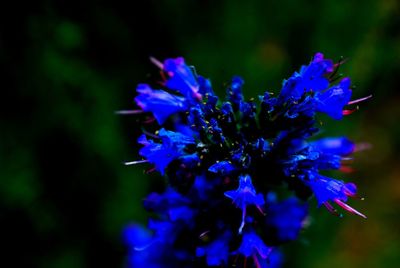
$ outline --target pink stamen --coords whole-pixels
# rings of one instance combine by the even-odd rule
[[[363,214],[354,209],[345,203],[338,199],[334,199],[335,204],[336,203],[344,209],[350,212],[351,213],[358,215],[366,219],[367,217]]]
[[[262,209],[260,206],[256,206],[260,213],[265,216],[266,214]]]
[[[146,163],[149,161],[147,160],[137,160],[139,161],[124,162],[124,165],[133,165],[137,164]]]
[[[348,102],[348,105],[350,105],[358,103],[369,99],[372,98],[372,95],[371,95],[361,98]]]
[[[119,111],[115,111],[115,114],[121,115],[125,115],[138,114],[144,113],[144,111],[142,110],[121,110]]]
[[[354,152],[357,152],[370,149],[373,146],[369,143],[359,143],[355,145],[355,147]]]
[[[157,58],[151,57],[150,56],[150,61],[158,67],[158,68],[163,69],[164,69],[163,63],[156,59]]]
[[[354,169],[352,167],[346,166],[342,166],[338,169],[342,172],[345,173],[350,173],[354,172]]]
[[[355,109],[349,110],[344,110],[343,109],[342,114],[345,116],[349,115],[353,113],[359,109],[358,105]]]
[[[163,81],[163,84],[164,86],[167,79],[164,72],[161,70],[160,73],[160,75]]]
[[[351,161],[354,159],[351,157],[342,157],[341,160],[344,161]]]
[[[166,83],[164,81],[161,81],[157,82],[160,86],[165,87]]]
[[[254,253],[253,256],[254,263],[256,267],[257,268],[261,268],[261,266],[258,260],[256,255]]]
[[[200,93],[193,91],[194,99],[195,97],[198,101],[202,101],[202,95]]]
[[[324,204],[324,205],[330,213],[336,216],[341,217],[342,217],[342,215],[338,213],[336,209],[327,201],[327,202],[322,203]]]
[[[343,64],[348,61],[348,58],[343,58],[345,59],[341,59],[339,62],[334,64],[334,68],[335,68]]]
[[[145,171],[145,174],[148,174],[155,171],[156,169],[156,167],[154,167]]]
[[[154,122],[156,119],[153,117],[151,117],[144,121],[145,124],[149,124]]]

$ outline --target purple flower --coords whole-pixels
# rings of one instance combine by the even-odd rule
[[[192,144],[194,144],[194,138],[175,132],[162,129],[159,132],[159,136],[162,142],[163,143],[157,143],[151,140],[148,140],[144,134],[139,138],[138,142],[145,146],[140,149],[139,153],[144,157],[151,163],[155,164],[155,168],[162,174],[164,174],[166,168],[170,163],[172,161],[185,154],[184,151],[185,146]]]
[[[163,90],[155,90],[151,89],[149,85],[145,84],[138,84],[137,91],[139,94],[135,99],[136,104],[144,111],[148,112],[152,112],[154,116],[161,126],[169,116],[176,113],[186,111],[188,107],[187,103],[183,97],[179,97],[171,94]]]
[[[358,215],[366,219],[366,216],[356,210],[352,208],[346,204],[348,197],[355,197],[357,190],[355,183],[345,183],[342,181],[329,178],[316,173],[309,176],[309,181],[306,182],[310,187],[314,193],[319,205],[323,204],[329,211],[336,214],[336,211],[333,207],[329,202],[332,201],[351,213]]]
[[[355,148],[355,144],[347,138],[345,137],[328,137],[330,138],[325,138],[314,141],[310,143],[310,145],[314,150],[329,154],[333,154],[342,156],[346,156],[351,154],[353,153]]]
[[[324,59],[323,53],[316,53],[313,60],[308,66],[302,66],[299,73],[295,72],[289,79],[284,81],[282,90],[280,96],[281,101],[286,101],[291,99],[296,101],[300,99],[305,93],[312,91],[317,92],[326,89],[329,85],[329,81],[324,75],[333,71],[333,61]]]
[[[185,63],[184,59],[181,57],[177,57],[179,58],[165,60],[163,65],[163,69],[171,77],[167,80],[166,85],[167,87],[179,91],[186,99],[194,102],[198,102],[202,97],[199,91],[199,85],[197,81],[189,67]]]
[[[239,233],[241,233],[243,228],[245,224],[246,210],[247,206],[252,205],[257,206],[261,211],[260,206],[264,204],[265,202],[264,198],[262,194],[257,194],[255,189],[252,183],[250,175],[239,175],[239,186],[237,190],[228,191],[224,193],[226,197],[232,199],[234,204],[239,208],[242,209],[242,222],[239,229]]]
[[[207,265],[212,266],[216,266],[225,265],[228,263],[229,251],[229,243],[231,238],[231,234],[228,232],[223,233],[223,234],[207,245],[206,246],[198,247],[196,250],[196,256],[199,257],[206,256],[206,259]]]
[[[270,231],[269,233],[274,236],[276,240],[280,243],[289,241],[297,239],[299,233],[303,226],[303,222],[308,214],[308,205],[305,203],[301,203],[298,199],[294,198],[289,198],[281,202],[273,202],[268,204],[267,208],[266,213],[269,217],[266,217],[266,224]]]
[[[244,233],[242,237],[242,242],[240,246],[237,251],[239,253],[245,256],[246,257],[256,257],[260,256],[263,259],[269,258],[268,257],[271,252],[273,248],[266,246],[262,239],[252,230]]]
[[[256,268],[277,268],[281,267],[283,260],[283,258],[282,253],[277,250],[273,249],[275,250],[272,250],[268,257],[269,258],[263,259],[262,257],[258,256],[257,255],[256,265],[260,265]]]
[[[229,161],[220,161],[216,163],[209,167],[208,171],[215,173],[217,173],[223,175],[228,175],[232,173],[238,169]]]
[[[227,92],[227,97],[228,101],[232,104],[233,108],[236,110],[239,108],[241,103],[244,99],[242,92],[242,88],[244,83],[244,81],[241,77],[237,76],[236,76],[232,78],[232,81],[230,87],[228,87]]]
[[[157,193],[153,193],[148,196],[144,201],[144,206],[147,210],[155,212],[167,216],[171,221],[184,220],[189,226],[192,220],[195,215],[195,210],[190,207],[191,203],[189,199],[185,197],[181,194],[177,192],[172,188],[168,187],[166,191],[161,194]]]
[[[347,105],[351,98],[352,90],[351,92],[350,86],[351,82],[349,78],[343,78],[338,85],[331,87],[327,91],[323,92],[319,92],[315,95],[315,99],[317,104],[316,109],[318,112],[325,113],[334,119],[338,120],[342,119],[343,115],[343,109],[345,105]]]
[[[163,175],[167,166],[168,166],[170,162],[177,158],[181,155],[172,144],[165,144],[157,143],[151,140],[147,140],[146,136],[142,135],[137,142],[145,146],[139,150],[139,154],[146,158],[149,162],[155,164],[155,169],[159,171]]]
[[[226,90],[226,97],[222,99],[215,95],[210,80],[196,74],[193,68],[187,66],[182,58],[167,59],[164,63],[151,59],[163,72],[166,90],[153,90],[147,85],[139,85],[136,102],[145,111],[153,113],[161,127],[147,124],[139,143],[143,145],[139,152],[145,159],[125,163],[134,164],[149,162],[164,176],[167,186],[158,188],[158,193],[151,193],[144,202],[145,209],[153,214],[154,219],[149,221],[147,230],[134,226],[124,234],[129,247],[129,267],[172,268],[179,267],[240,266],[250,262],[250,267],[265,268],[277,268],[282,264],[280,252],[272,249],[297,238],[304,225],[308,212],[308,200],[314,193],[319,205],[323,204],[330,212],[338,214],[333,206],[338,205],[350,212],[365,217],[364,215],[347,205],[348,197],[356,197],[357,185],[319,175],[319,171],[337,169],[348,172],[350,167],[342,166],[356,148],[352,142],[343,137],[316,139],[315,135],[323,125],[318,123],[316,112],[322,112],[335,119],[340,119],[354,110],[343,110],[345,105],[353,105],[369,98],[370,96],[351,101],[350,78],[345,78],[336,84],[338,67],[342,62],[335,64],[318,52],[309,63],[284,81],[281,92],[276,96],[271,92],[266,92],[258,99],[246,100],[242,92],[244,80],[236,76]],[[289,197],[282,201],[272,200],[277,194]],[[138,111],[129,111],[132,115]]]

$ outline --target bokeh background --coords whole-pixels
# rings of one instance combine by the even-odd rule
[[[163,181],[156,175],[144,175],[143,170],[149,166],[125,167],[121,161],[138,159],[135,142],[141,130],[136,118],[116,116],[114,110],[134,108],[133,101],[136,83],[159,81],[158,69],[148,61],[149,56],[160,58],[184,56],[187,62],[196,66],[197,72],[212,79],[214,87],[221,96],[224,92],[223,85],[236,73],[246,80],[245,95],[250,98],[267,90],[278,91],[282,81],[319,51],[336,60],[343,56],[349,60],[341,70],[352,79],[357,87],[353,94],[354,98],[373,94],[374,98],[360,105],[360,110],[340,122],[324,120],[325,135],[347,135],[355,141],[372,143],[372,149],[355,154],[355,172],[338,178],[356,182],[365,201],[351,201],[351,205],[368,215],[367,221],[350,214],[339,220],[324,209],[316,209],[316,201],[311,202],[312,214],[310,227],[302,233],[301,239],[286,246],[286,267],[400,267],[400,94],[398,80],[400,76],[400,2],[395,0],[333,1],[231,1],[178,1],[174,0],[144,1],[108,1],[39,1],[1,4],[0,60],[3,64],[1,105],[0,214],[1,267],[122,267],[125,253],[120,231],[130,221],[146,222],[146,215],[141,207],[141,201],[153,183]]]

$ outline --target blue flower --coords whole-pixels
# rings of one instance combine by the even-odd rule
[[[193,68],[186,65],[183,58],[167,59],[164,63],[151,59],[167,77],[164,85],[167,89],[154,90],[147,85],[139,85],[136,101],[143,111],[151,112],[161,126],[146,124],[144,134],[138,141],[142,146],[139,153],[146,159],[127,163],[132,164],[149,162],[164,176],[167,187],[158,186],[158,192],[150,194],[144,201],[144,206],[154,217],[148,224],[147,229],[132,224],[124,234],[129,250],[128,267],[140,267],[161,268],[222,266],[227,267],[245,265],[249,261],[251,267],[264,268],[278,268],[283,262],[278,247],[297,238],[307,219],[309,198],[314,194],[319,206],[323,204],[330,212],[338,214],[334,206],[339,206],[352,213],[365,217],[346,203],[349,197],[356,197],[357,185],[321,175],[321,170],[333,170],[348,171],[349,167],[343,165],[355,149],[354,143],[344,137],[314,139],[324,124],[318,124],[316,113],[324,113],[335,119],[341,119],[343,114],[351,113],[343,107],[360,102],[370,97],[351,101],[350,78],[344,78],[337,84],[337,68],[342,62],[335,64],[318,52],[308,65],[303,66],[283,83],[281,92],[274,97],[273,92],[266,92],[259,97],[259,103],[253,99],[247,101],[242,92],[244,80],[236,75],[228,86],[224,100],[215,95],[210,80],[196,74]],[[270,198],[277,195],[289,197],[282,201]]]
[[[325,138],[314,141],[310,143],[310,145],[314,150],[322,152],[328,154],[333,154],[343,156],[345,156],[349,155],[354,152],[355,146],[355,144],[347,138],[345,137],[331,137],[329,138]]]
[[[177,132],[165,130],[163,127],[162,129],[160,129],[158,134],[161,139],[162,139],[163,143],[167,145],[176,146],[179,151],[183,150],[186,146],[195,144],[195,140],[193,137]]]
[[[232,173],[238,169],[229,161],[220,161],[216,163],[209,167],[208,171],[215,173],[217,173],[223,175],[228,175]]]
[[[165,222],[149,221],[149,230],[139,225],[129,225],[124,231],[124,237],[129,249],[129,253],[127,261],[127,265],[132,268],[139,267],[149,267],[153,268],[170,267],[177,267],[178,259],[176,252],[170,250],[169,244],[175,240],[176,231],[174,226]],[[149,231],[153,229],[153,232]]]
[[[173,145],[174,144],[165,144],[157,143],[151,140],[147,140],[146,136],[142,135],[139,139],[140,144],[145,146],[140,149],[139,154],[146,158],[149,162],[154,164],[156,169],[163,175],[165,172],[166,167],[170,164],[170,162],[177,158],[181,155]]]
[[[332,201],[351,213],[358,215],[366,219],[366,216],[356,210],[352,208],[346,204],[348,197],[352,197],[356,196],[357,189],[354,183],[345,183],[342,181],[333,179],[314,173],[310,172],[309,181],[306,182],[311,188],[314,193],[319,205],[323,204],[329,211],[336,214],[336,211],[329,202]]]
[[[184,155],[184,150],[187,145],[195,144],[194,138],[189,136],[184,135],[180,133],[165,130],[164,128],[159,131],[159,136],[163,143],[157,143],[151,140],[148,140],[144,134],[139,138],[138,142],[145,146],[140,149],[139,153],[144,157],[151,163],[155,164],[155,168],[163,175],[167,166],[174,160],[183,155]]]
[[[273,249],[275,250],[272,250],[267,259],[264,259],[259,256],[257,256],[257,261],[259,265],[259,268],[280,268],[283,262],[283,258],[282,253],[277,250]]]
[[[195,209],[191,208],[191,200],[185,197],[170,187],[168,187],[166,191],[162,194],[154,193],[150,194],[144,201],[144,205],[147,210],[157,212],[158,214],[166,216],[171,222],[179,220],[185,221],[187,225],[191,225],[192,220],[196,213]]]
[[[227,92],[227,97],[229,102],[231,103],[235,110],[237,110],[240,106],[240,104],[244,99],[242,92],[242,88],[244,83],[244,81],[241,77],[237,76],[236,76],[232,78],[232,81],[230,87],[228,87]]]
[[[354,143],[344,137],[339,137],[337,138],[326,138],[315,141],[310,143],[310,150],[314,152],[318,153],[318,156],[314,163],[314,167],[320,169],[324,170],[329,169],[342,169],[342,160],[344,156],[347,156],[354,152],[355,147]]]
[[[192,189],[193,191],[193,195],[197,197],[200,201],[203,201],[210,202],[210,197],[212,197],[218,189],[219,183],[217,180],[212,180],[208,178],[204,175],[200,175],[195,178]]]
[[[214,95],[214,92],[212,88],[211,82],[210,80],[205,78],[198,74],[197,79],[199,86],[199,93],[202,95]]]
[[[197,81],[189,67],[185,63],[183,58],[181,57],[174,59],[166,59],[163,65],[163,69],[171,77],[167,80],[166,85],[167,87],[178,91],[189,100],[195,102],[200,101],[202,97],[199,91],[199,85]]]
[[[298,199],[294,198],[289,198],[281,202],[277,202],[269,203],[267,207],[266,213],[269,217],[266,217],[266,224],[270,231],[269,233],[274,236],[279,243],[285,242],[297,239],[299,233],[303,226],[303,222],[308,214],[308,205],[305,203],[301,203]]]
[[[207,245],[205,246],[198,247],[196,250],[196,256],[199,257],[206,256],[206,261],[208,266],[214,266],[227,265],[228,261],[229,253],[229,243],[231,238],[231,234],[228,232],[226,232]]]
[[[239,233],[241,233],[243,228],[245,224],[246,210],[247,206],[252,205],[259,207],[263,205],[265,202],[264,198],[262,194],[257,194],[255,189],[252,183],[250,175],[239,175],[239,186],[237,190],[232,191],[228,191],[224,193],[225,196],[233,200],[233,202],[238,208],[242,209],[242,222],[239,229]]]
[[[317,92],[326,89],[329,85],[329,81],[324,75],[333,71],[333,61],[324,59],[323,53],[317,53],[314,57],[312,62],[307,66],[302,66],[300,72],[295,72],[293,76],[283,82],[283,87],[279,98],[283,101],[292,100],[296,101],[300,99],[305,93],[312,91]]]
[[[137,91],[139,94],[135,99],[137,105],[141,107],[142,110],[148,112],[152,112],[154,116],[161,126],[169,116],[176,113],[185,111],[188,109],[188,105],[183,97],[176,96],[169,93],[163,90],[155,90],[151,89],[149,85],[145,84],[141,84],[137,86]]]
[[[342,119],[343,115],[343,107],[348,104],[351,98],[352,90],[351,92],[350,86],[351,82],[349,78],[343,78],[338,85],[331,87],[327,91],[323,92],[319,92],[315,95],[315,99],[317,103],[316,109],[318,112],[325,113],[334,119],[338,120]]]
[[[239,253],[245,256],[246,257],[256,257],[260,256],[263,259],[269,258],[268,257],[271,252],[273,248],[266,246],[262,239],[253,231],[248,231],[250,232],[245,232],[242,237],[242,241],[240,246],[237,251]]]
[[[201,107],[202,106],[196,105],[192,107],[191,106],[188,118],[188,121],[189,123],[196,132],[201,133],[205,131],[208,125],[207,126],[207,122],[204,116],[204,113]]]

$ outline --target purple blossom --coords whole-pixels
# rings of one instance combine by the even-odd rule
[[[329,138],[325,138],[314,141],[310,143],[310,145],[314,150],[329,154],[333,154],[342,156],[346,156],[349,155],[354,152],[355,146],[355,144],[345,137],[331,137]]]
[[[199,257],[206,256],[206,259],[207,265],[212,266],[226,265],[228,263],[229,251],[229,243],[231,238],[231,234],[228,232],[226,232],[217,238],[207,245],[200,247],[199,246],[196,250],[196,256]]]
[[[258,257],[258,256],[264,259],[268,258],[269,254],[271,253],[272,249],[271,247],[266,246],[262,239],[253,231],[248,231],[250,232],[245,232],[242,237],[242,241],[240,246],[237,251],[239,253],[245,256],[246,257]]]
[[[185,63],[184,59],[181,57],[177,57],[179,58],[165,60],[163,65],[163,69],[171,77],[167,80],[166,85],[167,87],[178,91],[188,100],[196,102],[196,101],[201,100],[202,96],[199,92],[199,85],[197,81],[189,67]]]
[[[318,112],[325,113],[334,119],[338,120],[342,119],[343,115],[343,109],[345,105],[347,105],[351,98],[352,90],[351,92],[350,86],[351,82],[349,78],[343,78],[338,85],[334,86],[323,92],[319,92],[315,95],[315,99],[317,104],[316,109]]]
[[[137,88],[138,95],[135,99],[136,104],[144,111],[148,112],[152,112],[154,116],[161,126],[169,116],[176,113],[186,111],[188,107],[187,101],[182,97],[176,96],[169,93],[163,90],[153,90],[149,85],[145,84],[140,84]]]
[[[270,231],[269,233],[274,236],[277,242],[285,242],[297,239],[299,233],[303,226],[303,222],[308,214],[308,206],[306,203],[302,202],[295,198],[289,198],[281,202],[274,202],[268,203],[266,213],[269,217],[266,217],[266,225]]]
[[[346,204],[348,197],[355,197],[357,193],[357,186],[353,183],[345,183],[342,181],[333,179],[323,176],[319,174],[311,174],[309,180],[307,183],[311,188],[314,193],[319,205],[323,204],[331,213],[336,213],[336,211],[329,202],[332,201],[351,213],[358,215],[366,219],[365,215],[352,208]]]
[[[245,224],[246,210],[247,206],[252,205],[257,206],[259,209],[265,202],[264,198],[262,194],[257,194],[255,189],[252,183],[250,175],[240,175],[239,178],[239,186],[237,190],[229,191],[225,192],[224,195],[229,198],[233,200],[233,202],[238,208],[242,209],[242,222],[239,229],[239,233],[241,233],[243,228]]]

